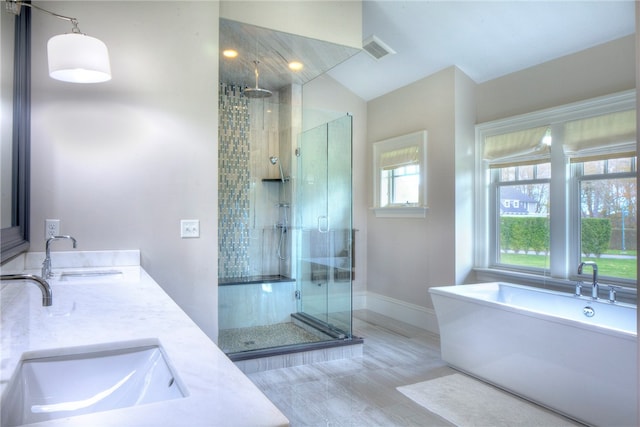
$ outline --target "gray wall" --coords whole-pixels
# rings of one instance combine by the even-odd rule
[[[453,66],[431,76],[370,101],[368,105],[368,144],[385,139],[418,131],[424,129],[428,131],[427,142],[427,205],[429,209],[424,219],[379,218],[370,212],[368,219],[368,291],[384,296],[422,306],[429,306],[426,290],[428,286],[451,284],[455,283],[455,198],[456,184],[455,179],[456,107],[455,87],[458,70]],[[369,190],[369,206],[373,204],[371,184]]]
[[[478,85],[477,92],[477,122],[480,123],[605,95],[635,88],[635,34],[570,55]]]
[[[103,40],[109,46],[113,79],[109,82],[93,85],[75,85],[50,79],[47,74],[46,41],[53,35],[68,31],[68,24],[42,13],[33,13],[33,38],[31,244],[31,251],[44,251],[44,220],[51,217],[61,219],[61,232],[77,237],[79,250],[141,249],[143,266],[174,300],[214,339],[217,335],[217,156],[218,4],[214,2],[92,2],[46,2],[43,6],[60,14],[77,17],[82,31]],[[199,219],[201,238],[197,239],[180,239],[180,219]]]

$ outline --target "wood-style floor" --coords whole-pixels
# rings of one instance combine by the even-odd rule
[[[455,373],[440,358],[438,337],[426,331],[368,311],[354,311],[354,334],[364,338],[363,357],[333,361],[253,373],[247,375],[288,418],[293,426],[453,426],[450,422],[427,410],[397,391],[396,387],[415,383]]]

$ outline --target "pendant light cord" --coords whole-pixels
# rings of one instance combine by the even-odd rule
[[[38,6],[28,3],[21,1],[6,0],[7,2],[7,10],[9,10],[16,15],[20,15],[20,7],[23,6],[29,7],[49,14],[59,19],[65,20],[71,22],[72,26],[72,33],[78,34],[82,34],[78,27],[78,22],[77,18],[70,17],[58,14],[50,11]]]

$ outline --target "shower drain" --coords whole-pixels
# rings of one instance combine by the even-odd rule
[[[251,340],[250,341],[246,341],[245,340],[244,345],[248,346],[249,345],[254,345],[255,343],[255,341]]]

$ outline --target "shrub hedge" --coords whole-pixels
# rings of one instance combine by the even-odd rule
[[[514,251],[516,253],[533,251],[537,254],[549,254],[549,238],[550,234],[548,217],[509,217],[505,216],[500,218],[500,239],[501,249]],[[596,218],[583,218],[581,231],[582,251],[586,257],[592,255],[599,258],[610,246],[612,231],[610,219]]]
[[[598,258],[610,247],[612,229],[610,220],[605,218],[583,218],[581,232],[582,253],[587,257],[591,254]]]

